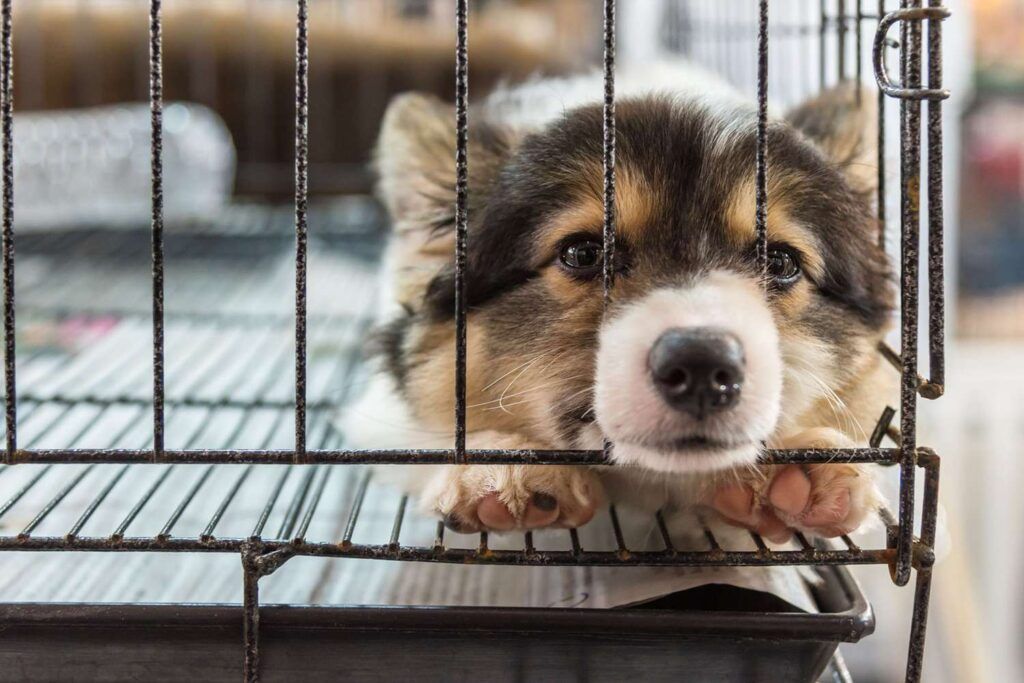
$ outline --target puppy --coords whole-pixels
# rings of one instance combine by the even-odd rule
[[[795,530],[824,538],[851,532],[869,517],[881,501],[869,469],[860,465],[758,466],[761,448],[846,447],[865,440],[891,383],[876,350],[891,317],[893,296],[888,258],[876,242],[874,121],[870,96],[857,97],[852,86],[826,92],[767,125],[768,281],[755,268],[755,110],[727,88],[689,67],[619,76],[617,114],[615,282],[606,311],[602,299],[602,119],[600,75],[536,81],[494,93],[470,109],[467,286],[467,443],[470,448],[599,448],[609,439],[615,467],[488,465],[381,468],[454,529],[465,532],[580,526],[607,500],[648,509],[711,507],[726,520],[781,543]],[[382,370],[351,415],[349,436],[358,447],[451,447],[454,409],[454,267],[455,139],[453,107],[432,97],[409,93],[393,101],[385,118],[377,149],[379,192],[395,226],[386,263],[388,312],[377,336]]]

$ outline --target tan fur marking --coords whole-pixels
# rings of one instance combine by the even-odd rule
[[[604,218],[603,195],[603,171],[601,165],[594,163],[580,170],[578,193],[573,203],[553,217],[543,227],[535,249],[537,266],[541,266],[556,256],[557,246],[562,239],[575,233],[588,232],[600,239]],[[640,174],[625,167],[616,170],[616,234],[636,241],[660,212],[660,193]]]
[[[774,177],[770,175],[768,185],[768,206],[767,227],[769,241],[783,242],[797,249],[803,257],[802,265],[812,277],[818,277],[825,271],[819,247],[810,231],[791,219],[789,207],[786,198],[790,193],[789,188],[800,182],[800,178],[794,176]],[[749,245],[756,235],[756,195],[753,177],[737,186],[727,203],[725,222],[727,234],[734,245],[741,248]]]

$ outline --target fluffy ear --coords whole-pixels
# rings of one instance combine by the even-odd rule
[[[388,256],[397,301],[409,310],[417,309],[430,281],[452,258],[454,246],[455,200],[456,175],[455,170],[456,135],[454,107],[431,95],[412,93],[398,96],[391,103],[384,117],[375,153],[379,195],[390,215],[394,232]],[[472,219],[485,204],[491,188],[507,157],[512,145],[512,134],[476,119],[471,111],[468,149],[469,165],[469,211]]]
[[[786,119],[808,137],[842,170],[852,188],[859,192],[872,193],[877,189],[877,110],[875,106],[877,95],[869,89],[848,83],[827,90],[798,106],[787,114]]]

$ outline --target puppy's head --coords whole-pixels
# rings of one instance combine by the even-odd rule
[[[852,90],[829,92],[768,126],[768,281],[756,270],[755,209],[756,120],[753,111],[715,109],[677,98],[653,97],[619,102],[617,116],[615,285],[606,311],[602,301],[602,113],[599,106],[579,108],[539,130],[517,131],[487,118],[485,109],[471,116],[469,153],[470,193],[467,275],[469,322],[468,391],[469,429],[512,430],[558,447],[595,447],[610,438],[617,461],[672,472],[708,470],[753,461],[765,440],[794,427],[810,412],[842,401],[838,396],[869,366],[890,313],[891,287],[885,254],[877,247],[870,200],[874,163],[867,103],[858,107]],[[415,94],[396,101],[386,119],[378,152],[381,193],[397,228],[390,255],[396,296],[405,311],[384,329],[382,346],[390,371],[419,419],[443,427],[452,424],[453,338],[454,116],[449,106]]]

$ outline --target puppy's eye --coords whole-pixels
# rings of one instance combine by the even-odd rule
[[[603,259],[603,245],[599,242],[588,239],[581,239],[565,244],[560,250],[560,262],[567,268],[582,274],[594,272],[600,267]]]
[[[768,274],[773,281],[782,285],[789,285],[796,281],[801,275],[801,269],[798,257],[793,250],[786,247],[774,247],[769,249],[768,256]]]

